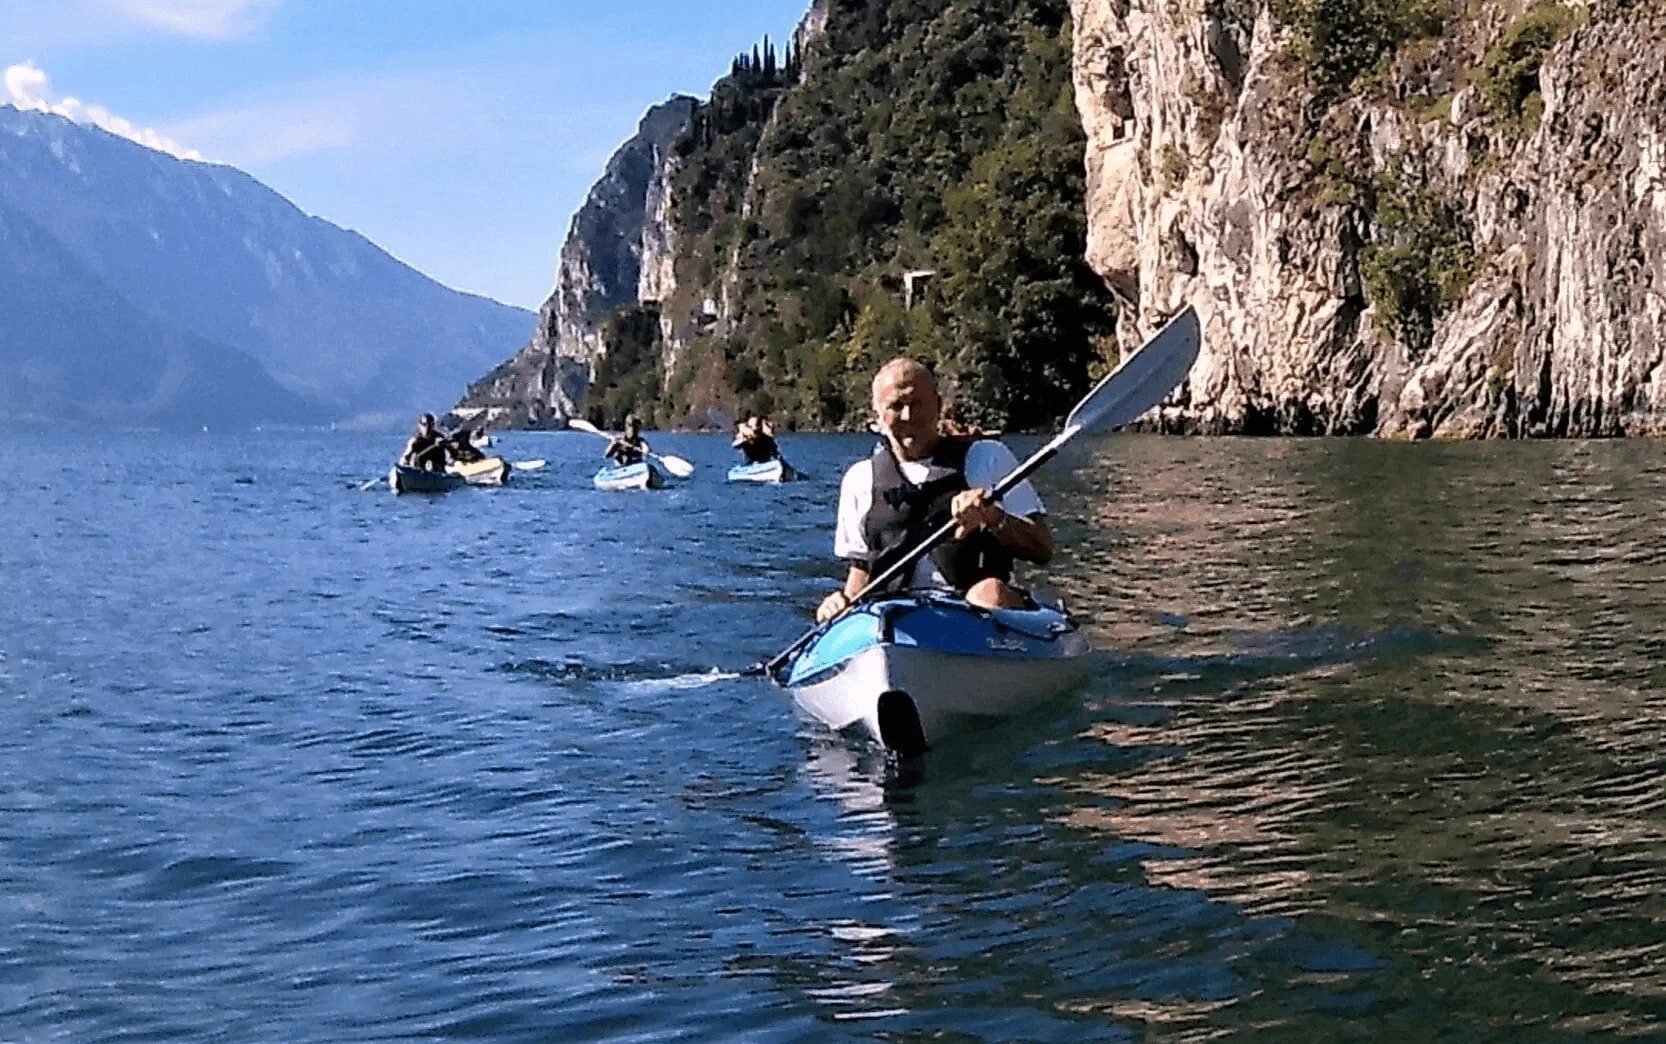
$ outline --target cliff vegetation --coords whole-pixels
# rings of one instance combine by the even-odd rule
[[[1071,27],[1065,0],[825,0],[783,56],[768,43],[739,59],[694,113],[667,162],[666,257],[644,260],[644,269],[668,272],[614,319],[582,409],[594,423],[613,426],[630,410],[661,426],[712,424],[741,409],[770,414],[786,426],[833,428],[866,424],[868,381],[883,358],[909,352],[938,366],[964,422],[1002,430],[1054,423],[1114,355],[1114,301],[1085,261],[1083,134],[1071,83]]]

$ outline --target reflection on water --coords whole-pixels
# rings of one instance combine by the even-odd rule
[[[1666,493],[1666,455],[1654,443],[1412,446],[1364,442],[1187,441],[1116,439],[1051,492],[1069,550],[1050,578],[1090,619],[1097,646],[1111,651],[1087,691],[1032,720],[937,751],[913,766],[877,766],[839,746],[813,748],[805,775],[843,814],[824,846],[909,906],[903,921],[847,926],[847,973],[817,998],[852,1014],[884,1015],[892,1033],[967,1032],[970,1039],[1323,1040],[1666,1038],[1666,776],[1659,657],[1666,550],[1653,507]],[[952,996],[956,1018],[932,1018]]]

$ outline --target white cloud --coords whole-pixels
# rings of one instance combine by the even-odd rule
[[[4,83],[7,101],[18,109],[56,114],[79,123],[92,125],[145,146],[184,159],[199,160],[203,157],[194,150],[186,148],[150,128],[142,128],[98,105],[89,105],[73,97],[54,98],[48,74],[31,64],[26,63],[8,66],[0,76]]]
[[[268,17],[279,5],[282,0],[105,0],[108,6],[132,19],[175,34],[201,39],[222,40],[245,36],[259,29]]]

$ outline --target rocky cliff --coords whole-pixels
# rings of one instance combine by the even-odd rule
[[[590,422],[615,427],[629,411],[655,425],[701,427],[746,410],[770,415],[783,427],[862,429],[867,421],[869,380],[879,361],[905,351],[931,361],[954,393],[960,421],[988,428],[1032,428],[1057,422],[1102,369],[1114,322],[1111,297],[1085,261],[1083,135],[1071,81],[1070,10],[1065,0],[817,0],[780,50],[767,40],[736,57],[706,100],[676,114],[687,126],[668,140],[647,128],[617,157],[569,233],[558,282],[531,346],[475,387],[453,412],[496,425],[561,423],[578,406]],[[627,297],[631,265],[602,266],[595,256],[622,250],[635,265],[634,302]]]
[[[1364,433],[1406,437],[1601,436],[1666,432],[1666,6],[1652,0],[1569,6],[1539,3],[1365,4],[1227,0],[1073,0],[1075,97],[1088,137],[1089,261],[1123,301],[1118,338],[1130,344],[1189,301],[1205,323],[1205,349],[1181,393],[1154,420],[1165,429],[1211,432]]]
[[[450,412],[457,418],[494,427],[560,427],[576,413],[602,349],[601,334],[604,321],[613,311],[639,301],[639,284],[648,281],[650,301],[660,290],[652,285],[660,262],[668,254],[670,231],[664,220],[664,195],[671,144],[686,130],[697,103],[692,97],[676,96],[646,112],[635,134],[617,150],[574,217],[561,250],[555,288],[542,307],[532,340],[517,354],[468,387],[464,397]]]

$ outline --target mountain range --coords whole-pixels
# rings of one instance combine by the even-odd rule
[[[421,411],[439,412],[470,381],[525,342],[535,320],[531,312],[448,288],[398,261],[360,235],[308,214],[235,167],[179,159],[58,116],[0,106],[0,410],[31,422],[158,426],[380,424]]]

